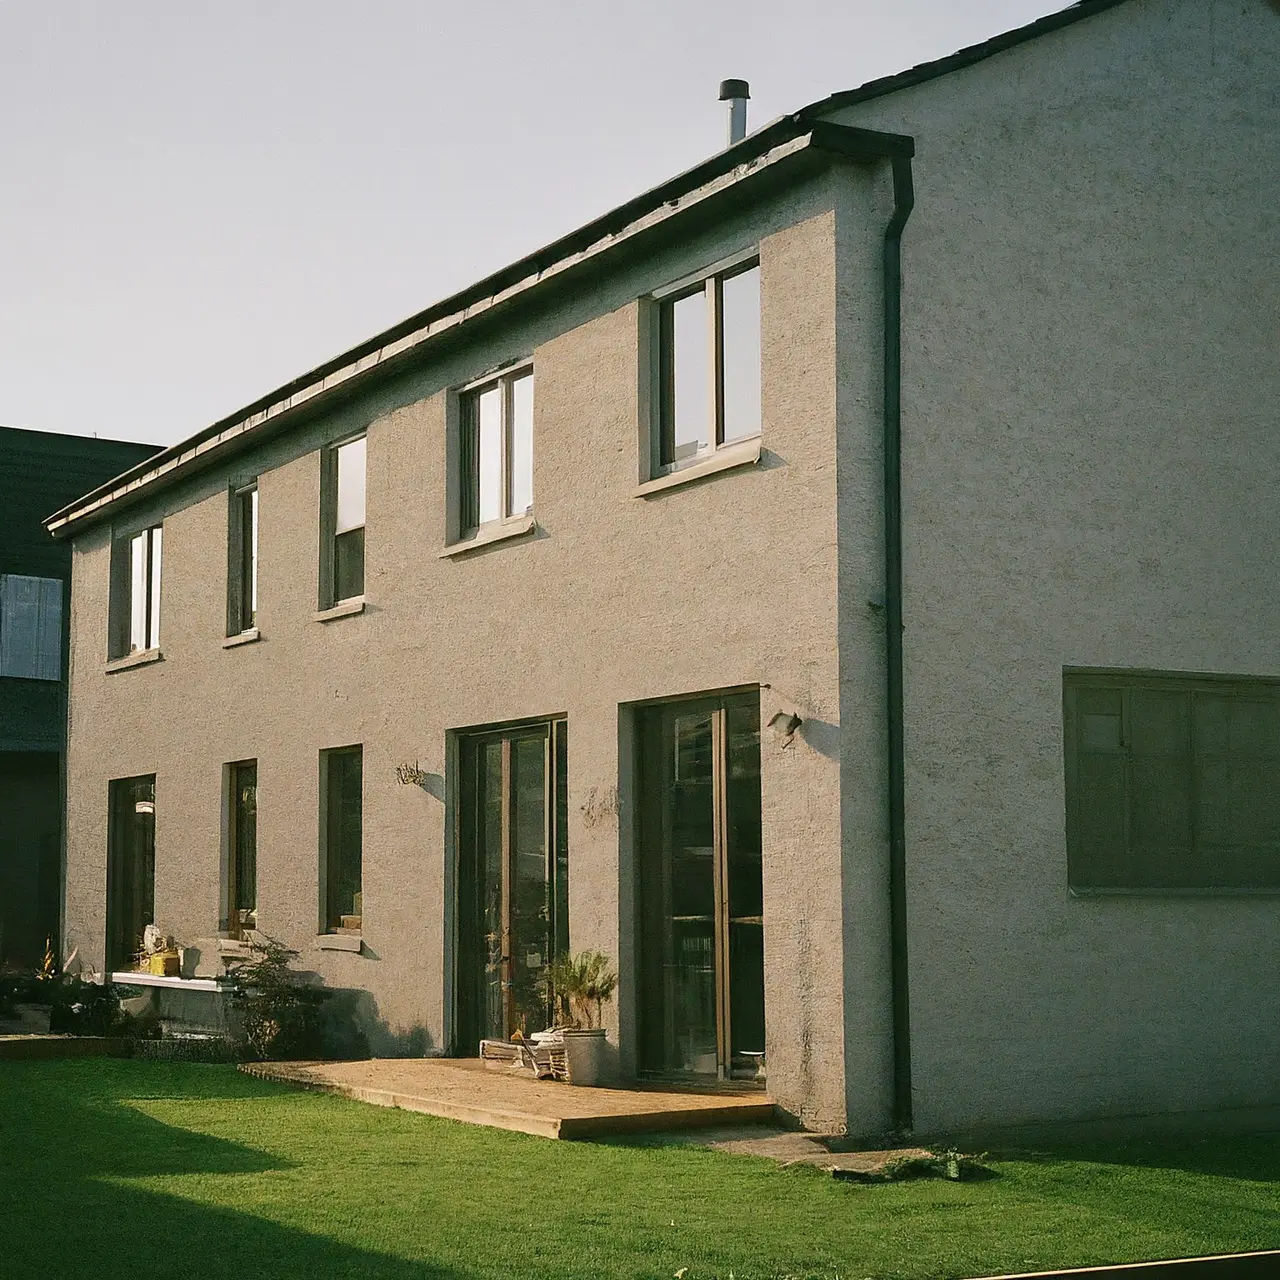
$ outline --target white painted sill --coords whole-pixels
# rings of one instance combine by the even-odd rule
[[[106,673],[113,673],[149,664],[162,660],[163,654],[157,647],[132,653],[119,658],[108,661],[105,667]]]
[[[328,933],[315,936],[313,944],[315,948],[323,950],[342,951],[358,953],[361,949],[362,943],[362,936],[358,934],[346,934]]]
[[[725,471],[759,463],[762,444],[760,435],[752,438],[721,447],[700,461],[654,478],[640,484],[632,492],[633,497],[645,498]]]
[[[260,631],[255,627],[232,636],[226,637],[222,642],[222,648],[229,649],[257,641],[261,639]]]
[[[483,526],[472,536],[464,540],[450,544],[438,553],[438,558],[449,558],[498,543],[523,536],[533,531],[536,526],[535,518],[531,513],[524,516]]]
[[[226,990],[223,982],[217,979],[207,978],[185,978],[174,976],[163,976],[131,971],[119,971],[109,974],[109,980],[112,984],[138,986],[170,988],[191,991],[216,992]]]
[[[359,596],[339,603],[327,609],[316,611],[313,615],[313,620],[322,623],[333,621],[342,618],[361,614],[365,608],[365,596]]]

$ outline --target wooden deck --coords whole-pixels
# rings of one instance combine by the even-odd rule
[[[730,1087],[701,1090],[648,1084],[641,1087],[590,1088],[528,1078],[485,1068],[478,1059],[377,1059],[353,1062],[245,1063],[241,1069],[264,1079],[335,1093],[361,1101],[551,1138],[582,1139],[619,1134],[754,1123],[774,1119],[774,1102],[758,1088]]]

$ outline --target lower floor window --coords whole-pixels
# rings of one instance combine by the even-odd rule
[[[1068,874],[1071,887],[1078,890],[1280,890],[1280,682],[1164,673],[1069,671],[1064,676]]]
[[[256,804],[257,796],[257,762],[253,760],[231,764],[229,772],[230,811],[228,825],[230,844],[228,852],[227,927],[233,933],[256,926],[256,872],[257,850]]]
[[[321,783],[324,813],[322,862],[323,922],[325,930],[331,932],[359,932],[362,927],[362,747],[357,745],[321,752]]]
[[[109,785],[108,805],[109,809],[107,863],[107,965],[109,970],[130,970],[142,951],[144,932],[154,921],[155,857],[155,774],[114,780]]]

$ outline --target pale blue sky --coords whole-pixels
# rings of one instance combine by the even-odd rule
[[[451,6],[420,0],[178,0],[0,0],[0,424],[173,443],[337,353],[696,162],[723,145],[723,106],[715,100],[719,79],[735,76],[751,81],[750,128],[837,90],[934,58],[1065,6],[1065,0],[659,0],[625,4],[567,0],[471,0]]]

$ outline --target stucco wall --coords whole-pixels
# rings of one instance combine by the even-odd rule
[[[781,704],[835,724],[839,714],[835,510],[836,182],[825,176],[597,280],[588,288],[489,328],[375,392],[304,423],[251,456],[127,515],[129,527],[165,517],[161,663],[104,674],[109,547],[105,528],[88,532],[75,543],[67,910],[70,939],[102,959],[107,779],[156,772],[157,921],[180,938],[209,937],[218,926],[224,762],[258,758],[258,925],[303,951],[302,963],[335,985],[367,989],[376,1048],[448,1047],[447,800],[395,781],[401,761],[444,778],[448,730],[562,712],[569,717],[570,942],[619,956],[623,1061],[631,1061],[635,985],[626,811],[588,822],[583,806],[619,787],[620,703],[760,683],[764,720]],[[838,1128],[844,1120],[838,748],[798,741],[784,751],[766,734],[763,745],[766,977],[770,1089],[812,1124]],[[762,267],[764,457],[759,466],[637,499],[638,296],[758,240]],[[535,536],[456,559],[438,559],[445,535],[446,389],[531,350],[535,369]],[[354,742],[364,743],[364,955],[313,950],[317,914],[318,751]],[[312,619],[317,597],[318,445],[369,425],[365,612],[323,624]],[[224,650],[227,483],[260,473],[259,642]],[[853,198],[840,180],[846,217]]]
[[[1279,1100],[1280,988],[1275,979],[1280,899],[1237,897],[1071,898],[1066,888],[1061,671],[1072,664],[1280,676],[1280,595],[1275,568],[1280,541],[1277,334],[1280,329],[1280,226],[1275,185],[1280,168],[1280,14],[1263,0],[1134,0],[946,78],[838,113],[842,122],[915,134],[917,207],[905,233],[904,465],[907,818],[914,1092],[917,1126],[1242,1105]],[[863,635],[866,587],[856,572],[862,494],[842,488],[842,634]],[[856,456],[865,443],[850,436],[840,456]]]

